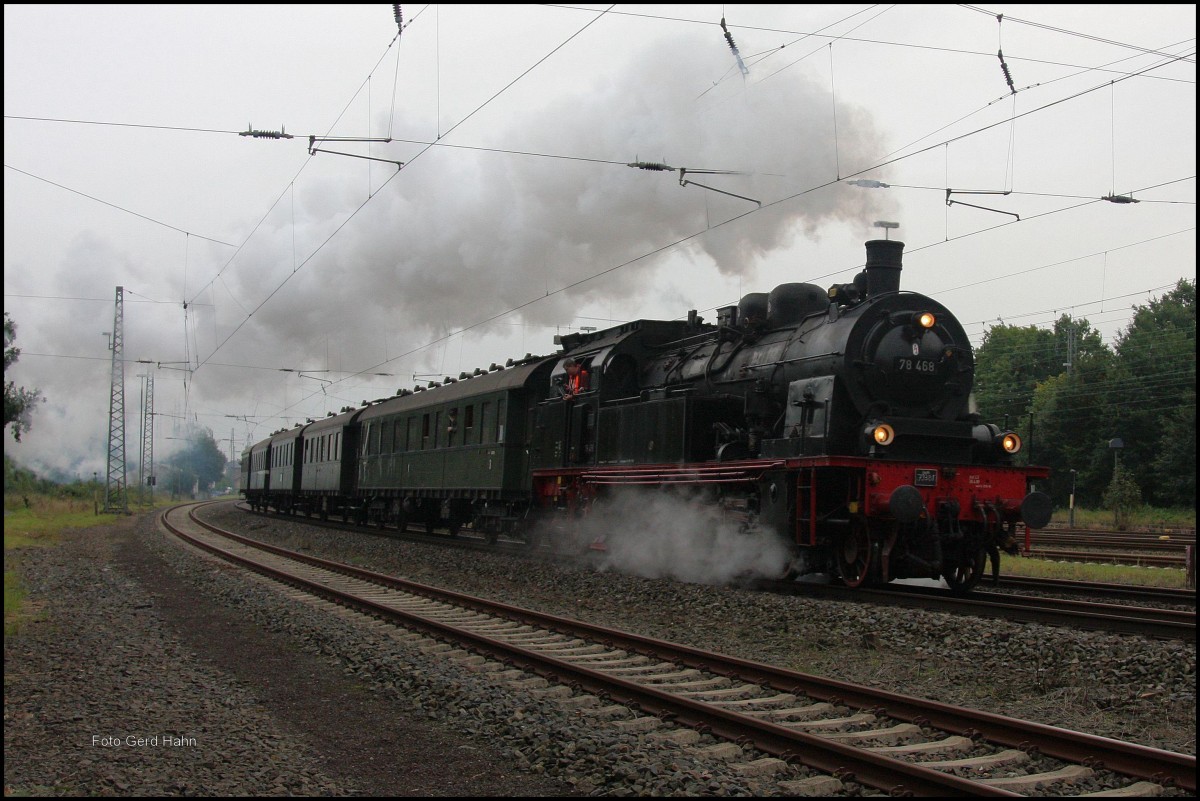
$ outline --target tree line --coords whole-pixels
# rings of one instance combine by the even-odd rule
[[[979,414],[986,422],[1007,423],[1024,437],[1026,446],[1020,458],[1024,463],[1048,466],[1053,470],[1047,490],[1058,505],[1066,506],[1074,483],[1077,505],[1099,506],[1118,484],[1127,496],[1133,484],[1145,504],[1168,507],[1194,507],[1196,490],[1195,367],[1196,347],[1196,283],[1182,278],[1170,292],[1134,309],[1133,319],[1109,347],[1086,319],[1062,315],[1051,329],[1001,324],[990,327],[976,353],[975,395]]]

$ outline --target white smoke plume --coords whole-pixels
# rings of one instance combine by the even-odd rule
[[[385,153],[410,162],[255,319],[254,337],[269,347],[318,349],[333,331],[342,353],[382,355],[381,332],[394,331],[396,351],[540,299],[520,312],[522,321],[544,324],[568,323],[581,302],[602,300],[619,307],[642,296],[656,267],[666,262],[697,275],[752,275],[757,262],[801,235],[816,236],[826,222],[874,220],[882,194],[831,186],[772,206],[775,201],[836,180],[839,171],[886,151],[867,112],[839,107],[836,144],[829,86],[794,68],[756,85],[730,84],[703,95],[727,68],[728,52],[720,38],[685,35],[667,39],[614,65],[611,71],[580,76],[570,97],[557,96],[535,111],[512,117],[487,110],[444,141],[538,154],[561,155],[561,159],[440,147]],[[299,253],[309,252],[362,201],[362,173],[349,176],[351,160],[321,154],[315,178],[297,187],[295,217]],[[269,268],[228,272],[244,286],[235,296],[261,296],[291,271],[292,217],[281,213],[273,232],[260,232],[244,257]],[[680,187],[678,172],[641,170],[624,165],[635,161],[665,163],[676,168],[735,170],[741,175],[688,174],[689,179],[761,201],[765,207],[731,225],[713,227],[755,209],[755,204],[696,186]],[[698,233],[680,249],[637,262],[560,295],[555,291]],[[428,121],[398,118],[399,137],[428,138]]]
[[[791,558],[790,548],[777,532],[761,528],[744,531],[739,523],[724,518],[715,506],[668,492],[631,489],[622,489],[597,503],[576,528],[579,544],[604,543],[599,568],[651,578],[666,577],[688,582],[718,585],[758,578],[780,579],[786,571]]]

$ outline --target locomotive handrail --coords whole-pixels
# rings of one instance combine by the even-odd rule
[[[821,359],[832,357],[840,357],[844,355],[844,351],[833,351],[826,353],[770,362],[765,362],[754,365],[749,365],[745,368],[749,370],[788,364]]]

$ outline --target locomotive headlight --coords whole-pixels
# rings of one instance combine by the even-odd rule
[[[921,330],[927,330],[932,328],[936,323],[936,316],[929,312],[922,312],[914,315],[914,324]]]
[[[883,446],[889,445],[895,440],[895,434],[894,430],[890,425],[881,423],[875,426],[871,432],[872,438],[875,444]]]
[[[1000,446],[1007,454],[1016,454],[1022,449],[1022,440],[1015,432],[1007,432],[1000,437]]]

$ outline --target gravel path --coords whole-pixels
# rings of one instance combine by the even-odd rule
[[[487,679],[401,642],[380,646],[377,636],[341,616],[291,601],[258,579],[250,581],[174,545],[144,520],[77,534],[55,549],[24,549],[15,557],[37,615],[5,642],[5,786],[26,794],[362,794],[377,795],[784,794],[783,785],[701,765],[678,748],[600,727],[549,702],[506,691]],[[397,542],[377,536],[326,532],[296,523],[253,519],[228,507],[213,520],[290,547],[537,609],[815,673],[1195,754],[1195,645],[995,621],[969,621],[947,614],[829,602],[588,571],[506,557]],[[177,746],[126,746],[123,737],[169,735],[191,741]],[[120,736],[121,746],[92,745],[92,736]]]
[[[5,636],[4,795],[305,795],[554,796],[572,793],[570,786],[538,775],[517,773],[499,748],[435,723],[400,691],[377,693],[341,664],[289,635],[244,614],[256,597],[275,595],[170,543],[145,516],[110,527],[71,533],[59,547],[5,552],[6,572],[16,566],[28,591],[32,619],[23,620],[16,636]],[[225,584],[227,607],[196,588]]]

